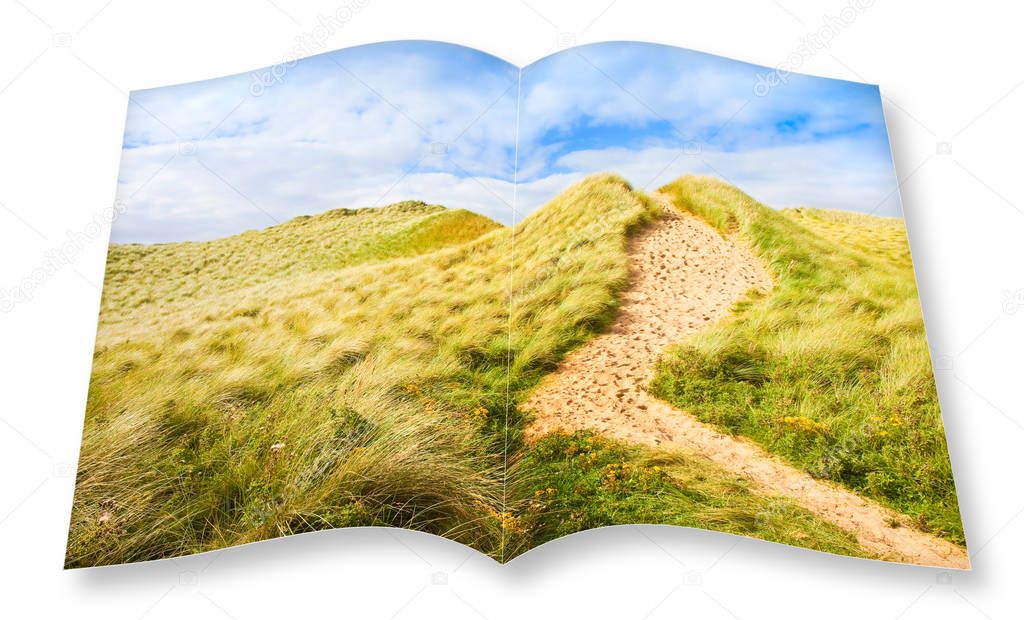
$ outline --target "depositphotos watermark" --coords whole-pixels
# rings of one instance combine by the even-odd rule
[[[301,58],[315,54],[323,49],[329,39],[349,22],[362,10],[370,4],[371,0],[345,0],[332,14],[320,14],[317,18],[318,24],[311,30],[295,37],[296,44],[282,58],[280,62],[270,67],[250,73],[249,91],[252,96],[259,97],[270,87],[281,83],[287,73]]]
[[[849,0],[849,4],[836,15],[826,15],[822,17],[822,25],[814,31],[800,36],[800,44],[788,54],[785,60],[767,73],[758,75],[753,89],[756,96],[762,97],[768,95],[775,86],[786,84],[790,74],[797,70],[808,60],[821,51],[829,49],[833,41],[865,12],[875,4],[875,0]]]
[[[1013,291],[1008,290],[1004,291],[1004,298],[1001,306],[1004,313],[1012,315],[1017,313],[1024,305],[1024,288]]]
[[[91,220],[80,230],[66,232],[67,240],[56,247],[48,250],[44,253],[44,260],[37,266],[13,288],[0,288],[0,313],[8,313],[14,310],[18,305],[32,300],[37,290],[63,268],[73,264],[82,250],[101,236],[116,219],[125,211],[126,205],[118,200],[114,205],[94,214]]]

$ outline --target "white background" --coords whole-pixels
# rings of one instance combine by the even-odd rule
[[[503,567],[452,542],[412,532],[376,529],[335,531],[258,544],[203,556],[125,567],[72,571],[61,569],[91,359],[107,233],[89,236],[89,221],[113,202],[127,91],[251,70],[277,62],[341,2],[71,1],[5,0],[0,8],[0,288],[13,289],[74,233],[84,247],[74,260],[34,288],[32,299],[0,313],[0,554],[0,614],[9,617],[263,617],[548,617],[763,617],[1019,618],[1024,540],[1024,463],[1020,349],[1024,327],[1024,176],[1021,171],[1024,42],[1009,3],[975,1],[955,11],[937,3],[879,0],[799,68],[804,72],[880,83],[891,134],[974,570],[958,574],[837,557],[714,533],[657,527],[614,527],[557,540]],[[324,50],[387,39],[437,39],[469,45],[524,65],[557,48],[559,42],[620,39],[661,42],[769,65],[779,64],[826,15],[840,15],[844,0],[731,2],[576,2],[356,0],[364,7],[324,40]]]

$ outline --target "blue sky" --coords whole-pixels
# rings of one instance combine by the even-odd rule
[[[134,92],[129,103],[118,195],[128,208],[113,225],[113,242],[151,242],[211,239],[338,207],[378,206],[412,198],[473,210],[509,224],[513,219],[513,199],[520,218],[587,174],[608,170],[620,173],[638,187],[652,189],[688,172],[721,176],[773,207],[812,206],[899,215],[899,202],[877,87],[843,81],[793,75],[762,97],[753,88],[766,68],[672,47],[635,43],[604,43],[569,49],[539,61],[520,69],[479,51],[448,44],[416,41],[374,44],[315,56],[293,64],[195,83]]]
[[[652,44],[620,42],[596,44],[567,50],[524,68],[522,88],[520,170],[522,207],[525,212],[546,200],[555,189],[591,172],[611,170],[621,173],[637,187],[654,189],[688,172],[722,177],[773,207],[811,206],[863,211],[887,215],[901,214],[878,88],[873,86],[831,79],[794,75],[761,97],[755,90],[759,75],[768,75],[767,68],[688,50]]]

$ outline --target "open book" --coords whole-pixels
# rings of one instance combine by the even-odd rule
[[[874,86],[800,75],[667,46],[620,42],[569,48],[521,69],[480,51],[443,43],[412,41],[369,45],[282,63],[250,73],[131,94],[67,552],[67,567],[79,567],[172,557],[307,531],[353,526],[404,527],[451,538],[503,562],[564,535],[607,525],[649,523],[703,528],[852,556],[952,567],[969,565],[878,88]]]

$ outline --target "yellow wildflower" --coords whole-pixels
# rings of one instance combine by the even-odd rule
[[[801,431],[812,432],[818,432],[826,430],[826,425],[803,416],[785,416],[782,420],[784,424],[791,426]]]

